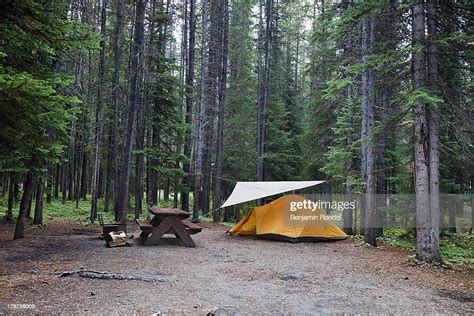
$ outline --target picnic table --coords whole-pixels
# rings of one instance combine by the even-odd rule
[[[162,239],[165,234],[174,234],[176,238],[182,242],[187,247],[195,247],[195,244],[190,235],[200,232],[203,229],[198,225],[186,220],[189,216],[189,213],[179,209],[173,208],[164,208],[150,207],[149,212],[154,216],[150,221],[136,220],[137,223],[142,231],[140,236],[144,242],[143,243],[148,246],[162,244]]]

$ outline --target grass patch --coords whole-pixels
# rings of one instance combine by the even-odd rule
[[[99,224],[97,219],[93,225],[90,220],[91,200],[90,202],[91,197],[87,195],[87,200],[80,199],[77,208],[75,200],[68,200],[63,204],[61,199],[57,200],[52,200],[50,204],[45,202],[43,206],[43,223],[47,224],[52,221],[71,221],[82,225],[91,226],[98,226]],[[98,205],[99,214],[102,214],[105,223],[111,223],[115,222],[114,212],[112,210],[108,212],[104,212],[104,200],[99,198]],[[3,214],[4,213],[8,204],[4,197],[0,201],[0,205]],[[128,220],[134,220],[134,209],[129,208],[127,216]],[[13,212],[15,219],[18,214],[19,202],[14,204]],[[171,207],[162,200],[159,204],[160,207]],[[144,206],[141,218],[146,218],[146,206]],[[32,219],[34,215],[34,201],[33,201],[31,213]],[[133,197],[130,202],[130,205],[134,205]],[[110,209],[112,209],[114,205],[109,205]]]
[[[474,236],[466,234],[449,234],[451,235],[442,236],[440,242],[440,250],[443,260],[447,263],[453,265],[464,265],[474,270]],[[378,238],[388,244],[410,251],[411,253],[415,253],[416,248],[413,233],[411,229],[405,229],[392,228],[384,230],[384,236]]]

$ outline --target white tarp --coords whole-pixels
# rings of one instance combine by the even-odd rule
[[[267,182],[238,182],[230,196],[221,207],[221,208],[257,199],[281,193],[300,189],[320,184],[326,181],[269,181]]]

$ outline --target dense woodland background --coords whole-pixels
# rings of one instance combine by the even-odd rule
[[[215,221],[235,222],[241,216],[239,208],[217,209],[232,190],[236,181],[329,180],[318,189],[323,193],[367,193],[359,219],[344,211],[344,228],[347,233],[364,233],[366,242],[375,245],[376,237],[384,233],[374,224],[382,215],[376,211],[374,193],[416,193],[417,258],[428,261],[439,261],[439,193],[471,193],[474,179],[472,64],[474,41],[472,34],[472,2],[467,0],[365,1],[293,0],[0,0],[0,152],[1,196],[5,198],[8,221],[18,208],[16,238],[22,238],[25,220],[33,216],[33,223],[41,224],[43,205],[52,201],[90,201],[90,221],[94,222],[99,212],[113,212],[116,221],[125,221],[129,213],[138,219],[147,207],[161,203],[191,211],[194,219],[208,215]],[[450,222],[452,232],[456,229],[456,212],[441,213],[441,220]]]

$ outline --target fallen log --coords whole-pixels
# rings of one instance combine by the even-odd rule
[[[64,277],[73,275],[77,274],[81,277],[94,279],[113,280],[123,280],[138,281],[142,281],[151,283],[162,282],[166,282],[166,280],[140,276],[128,275],[114,274],[109,272],[103,271],[105,272],[90,270],[77,270],[73,271],[66,271],[58,273],[59,277]]]

